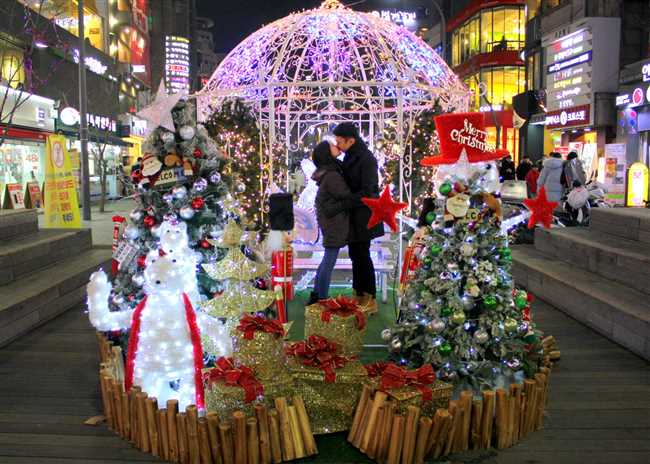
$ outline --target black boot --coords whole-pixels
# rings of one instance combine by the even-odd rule
[[[318,302],[319,300],[318,294],[316,292],[312,291],[310,294],[309,301],[308,299],[307,305],[309,306],[314,304]]]

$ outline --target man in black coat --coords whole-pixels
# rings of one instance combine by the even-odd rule
[[[371,229],[367,227],[371,214],[370,209],[360,201],[362,197],[378,198],[379,194],[377,161],[360,136],[357,128],[353,123],[345,122],[338,125],[334,130],[338,148],[345,153],[345,157],[341,165],[344,177],[353,195],[348,205],[350,221],[350,229],[348,241],[349,256],[352,262],[353,288],[361,305],[366,306],[371,310],[376,310],[376,282],[374,266],[370,254],[370,246],[371,240],[384,234],[383,224],[379,224]]]

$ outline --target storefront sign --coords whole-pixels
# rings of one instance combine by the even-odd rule
[[[592,51],[588,51],[577,56],[561,61],[552,64],[547,66],[547,72],[550,74],[561,71],[565,69],[585,63],[591,61],[592,57]]]
[[[373,11],[372,14],[381,18],[401,25],[408,24],[415,22],[417,17],[415,12],[407,11],[398,11],[382,10],[380,11]]]
[[[42,208],[42,196],[40,187],[38,182],[29,182],[26,184],[25,195],[25,204],[27,208]]]
[[[84,60],[87,68],[92,72],[98,75],[102,76],[107,72],[108,66],[103,64],[100,60],[91,56],[86,56]],[[74,48],[73,53],[73,59],[76,64],[78,64],[80,60],[79,55],[79,50]]]
[[[96,115],[88,112],[87,116],[88,126],[103,131],[117,133],[117,122],[115,119],[105,116]],[[64,125],[71,126],[77,126],[80,122],[80,114],[75,108],[67,107],[59,112],[59,118]]]
[[[545,123],[549,129],[587,125],[590,123],[590,105],[588,104],[577,107],[570,108],[566,110],[556,111],[547,113]]]
[[[25,209],[24,197],[21,184],[16,183],[6,183],[3,205],[3,209]]]
[[[612,204],[624,204],[625,198],[626,147],[626,143],[618,143],[614,144],[606,144],[603,157],[599,159],[598,178],[597,180],[605,185],[607,189],[606,200]]]
[[[60,135],[52,135],[48,137],[46,149],[45,189],[45,227],[64,228],[81,228],[79,205],[77,197],[76,184],[69,155],[66,148],[65,137]]]
[[[642,78],[643,82],[647,82],[650,81],[650,63],[647,63],[642,66]]]
[[[643,163],[637,162],[632,164],[628,170],[627,177],[627,183],[626,206],[635,207],[645,207],[648,201],[648,167]]]
[[[176,36],[165,36],[165,78],[167,90],[172,93],[179,92],[188,92],[190,89],[190,43],[188,38]]]

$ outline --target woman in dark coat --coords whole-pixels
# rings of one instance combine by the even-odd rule
[[[321,230],[325,252],[316,274],[314,289],[310,297],[309,305],[319,300],[328,298],[331,276],[338,257],[339,249],[347,245],[350,226],[350,221],[348,213],[345,208],[345,202],[351,196],[351,192],[345,181],[336,158],[340,153],[337,147],[327,142],[322,142],[315,149],[311,158],[317,168],[312,177],[318,186],[318,190],[315,201],[318,223]]]

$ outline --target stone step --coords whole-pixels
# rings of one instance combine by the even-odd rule
[[[0,346],[7,344],[14,339],[60,314],[73,306],[80,304],[86,298],[85,287],[91,273],[101,267],[108,271],[110,269],[111,249],[92,249],[73,255],[69,258],[54,265],[17,280],[5,286],[0,286]]]
[[[595,208],[591,209],[590,229],[636,241],[640,241],[646,243],[650,243],[650,209],[640,208]]]
[[[16,237],[0,242],[0,285],[5,285],[23,276],[53,264],[75,254],[88,250],[92,247],[91,229],[42,229],[37,232]]]
[[[596,274],[545,255],[529,245],[513,246],[513,275],[517,284],[526,288],[539,298],[558,308],[572,317],[647,360],[650,360],[650,308],[647,295],[636,290]]]
[[[535,234],[535,248],[545,254],[601,276],[650,294],[650,246],[645,243],[628,239],[594,230],[582,228],[561,228],[547,229],[537,228]]]
[[[0,210],[0,240],[3,240],[21,235],[34,233],[38,231],[38,221],[37,210],[33,209],[25,209],[21,210]]]

